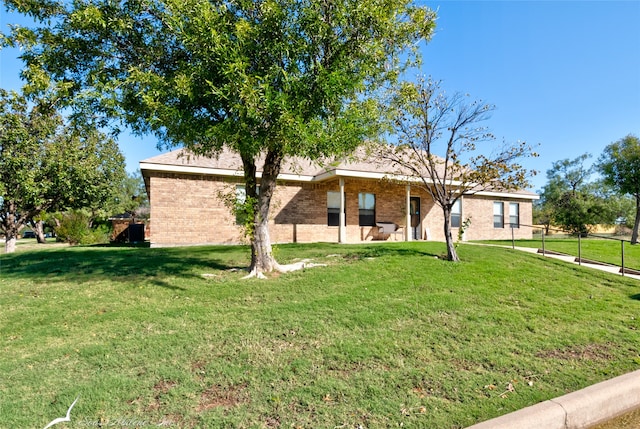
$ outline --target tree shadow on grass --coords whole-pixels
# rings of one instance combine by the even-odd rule
[[[0,265],[0,275],[5,278],[43,280],[48,282],[69,281],[81,282],[101,280],[120,281],[124,282],[147,281],[158,286],[174,289],[181,289],[161,279],[173,276],[184,278],[201,279],[202,272],[221,271],[237,268],[248,255],[248,249],[241,247],[224,246],[226,247],[178,248],[112,247],[79,247],[41,251],[33,251],[4,255]]]
[[[346,259],[379,258],[377,257],[396,256],[413,257],[417,256],[440,257],[437,253],[429,252],[423,250],[415,249],[391,248],[374,244],[373,246],[367,247],[350,252],[349,252],[344,255]]]
[[[631,299],[640,301],[640,294],[635,294],[630,296]]]
[[[423,242],[373,242],[375,243],[351,244],[347,245],[331,243],[315,243],[311,249],[308,245],[300,244],[292,244],[278,245],[283,256],[296,256],[296,251],[300,246],[304,246],[306,254],[310,257],[325,257],[330,254],[340,254],[346,259],[353,260],[391,256],[404,256],[408,257],[419,256],[423,256],[434,257],[439,256],[437,252],[433,252],[432,246],[426,249]]]
[[[3,255],[0,261],[0,274],[3,278],[41,281],[49,283],[64,282],[73,282],[80,283],[104,280],[133,284],[143,282],[174,290],[183,290],[165,279],[169,277],[202,280],[202,274],[220,271],[245,269],[249,263],[250,249],[246,246],[215,246],[160,248],[150,248],[146,246],[91,246],[36,250]],[[313,245],[296,244],[278,245],[283,253],[275,258],[285,263],[297,259],[303,248],[305,257],[322,259],[333,253],[339,254],[348,260],[394,256],[408,257],[419,256],[433,257],[438,255],[421,245],[402,243],[379,243],[348,246],[326,243],[318,243]]]

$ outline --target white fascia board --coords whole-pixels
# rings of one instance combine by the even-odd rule
[[[140,169],[142,170],[179,173],[194,174],[199,174],[215,176],[234,177],[243,177],[243,171],[241,170],[220,169],[216,168],[179,165],[158,164],[141,162],[140,165]],[[278,174],[278,180],[298,181],[309,182],[314,180],[313,176],[309,176],[290,174]],[[256,178],[262,178],[262,173],[257,171]]]
[[[403,182],[422,182],[422,179],[418,177],[403,175],[398,175],[380,172],[372,172],[336,169],[321,174],[314,177],[314,181],[323,181],[335,177],[345,177],[377,180],[386,179]]]
[[[240,177],[244,176],[242,170],[216,169],[218,168],[203,167],[180,165],[157,164],[141,162],[140,165],[140,169],[143,170],[180,173],[195,174],[217,175],[221,176]]]
[[[385,173],[371,172],[358,171],[348,170],[335,169],[323,173],[318,175],[314,177],[313,181],[323,181],[335,177],[348,177],[370,179],[381,179],[387,176]]]
[[[464,194],[470,196],[474,195],[501,198],[528,199],[529,200],[539,200],[540,196],[535,194],[523,194],[515,192],[509,192],[487,191],[481,191],[477,192],[468,192]]]
[[[288,181],[309,182],[315,181],[315,177],[313,176],[302,175],[290,174],[279,174],[278,176],[278,180]],[[259,171],[256,176],[261,177],[261,173]]]
[[[380,180],[386,178],[403,182],[414,183],[422,182],[421,178],[414,176],[404,176],[384,173],[335,169],[315,176],[288,174],[280,174],[277,180],[304,182],[320,182],[335,177],[347,177]],[[230,177],[243,177],[243,170],[218,169],[218,168],[177,165],[160,164],[140,162],[140,169],[152,171],[208,175]],[[537,195],[503,192],[481,191],[479,192],[469,192],[464,194],[469,195],[476,195],[500,198],[509,198],[535,200],[541,198]],[[261,178],[263,173],[257,172],[256,177]],[[449,186],[456,186],[458,183],[452,182]]]

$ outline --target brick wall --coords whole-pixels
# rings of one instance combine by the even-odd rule
[[[220,194],[227,193],[235,194],[236,185],[241,182],[204,175],[149,172],[151,217],[150,239],[153,246],[223,243],[238,243],[242,241],[242,232],[234,217],[220,200]],[[270,231],[272,242],[338,242],[338,226],[327,226],[327,191],[339,191],[338,179],[316,184],[312,183],[283,182],[278,184],[272,202],[270,221]],[[358,193],[365,192],[375,194],[376,202],[376,221],[389,221],[405,226],[406,201],[405,186],[388,182],[345,178],[347,242],[357,242],[385,238],[378,235],[376,227],[359,227]],[[468,240],[512,237],[510,228],[497,229],[493,227],[493,199],[482,197],[465,197],[462,204],[462,220],[471,217],[472,223],[465,236]],[[444,240],[442,210],[432,202],[431,197],[424,191],[414,186],[411,190],[411,197],[420,197],[422,222],[419,236],[433,240]],[[531,202],[520,201],[520,223],[531,224]],[[517,237],[531,237],[531,231],[527,228],[516,229]],[[505,204],[506,216],[504,223],[508,225],[508,204]],[[393,235],[390,239],[403,239]],[[457,228],[452,233],[457,236]]]
[[[151,172],[149,176],[150,186],[150,240],[153,245],[179,245],[213,243],[236,243],[240,241],[240,230],[235,224],[235,220],[218,197],[218,193],[230,190],[230,185],[210,176]]]
[[[471,197],[464,197],[462,204],[462,219],[471,218],[471,225],[465,232],[465,239],[470,240],[493,239],[511,239],[512,234],[509,222],[509,203],[513,202],[519,204],[520,223],[522,227],[514,229],[514,238],[519,239],[532,238],[532,228],[528,226],[532,224],[532,205],[531,201],[527,201],[504,198],[475,196]],[[504,202],[504,226],[501,228],[494,227],[493,218],[493,206],[494,202]]]

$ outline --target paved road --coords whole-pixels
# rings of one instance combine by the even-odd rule
[[[640,428],[640,408],[632,412],[621,416],[608,422],[601,425],[596,426],[590,429],[636,429]]]

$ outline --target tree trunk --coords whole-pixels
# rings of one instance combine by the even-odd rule
[[[640,226],[640,195],[636,195],[636,212],[634,226],[632,233],[631,242],[631,244],[635,244],[634,245],[638,243],[638,238]]]
[[[278,266],[273,256],[268,227],[268,218],[264,219],[260,214],[256,214],[259,219],[254,220],[256,221],[254,236],[251,242],[251,266],[249,267],[249,271],[259,276],[263,273],[272,272]]]
[[[5,253],[11,253],[15,252],[16,248],[16,244],[17,238],[16,240],[16,235],[11,236],[11,235],[7,233],[6,235],[5,242]]]
[[[42,244],[46,243],[46,241],[44,233],[44,222],[41,220],[37,221],[34,221],[30,222],[38,243]]]
[[[5,234],[5,253],[11,253],[15,252],[17,239],[20,229],[22,225],[18,223],[18,220],[15,213],[15,205],[13,201],[5,202],[4,207],[5,213],[2,213],[1,219],[2,223],[2,229]]]
[[[459,262],[459,259],[451,231],[451,207],[443,206],[444,224],[444,233],[446,242],[447,250],[447,260],[454,262]]]
[[[281,269],[273,256],[268,226],[270,205],[275,188],[283,157],[279,150],[269,150],[265,159],[259,192],[257,190],[255,161],[251,159],[243,159],[245,173],[246,191],[247,197],[257,200],[254,210],[254,228],[251,240],[251,261],[249,277],[256,277],[263,278],[265,273]]]

